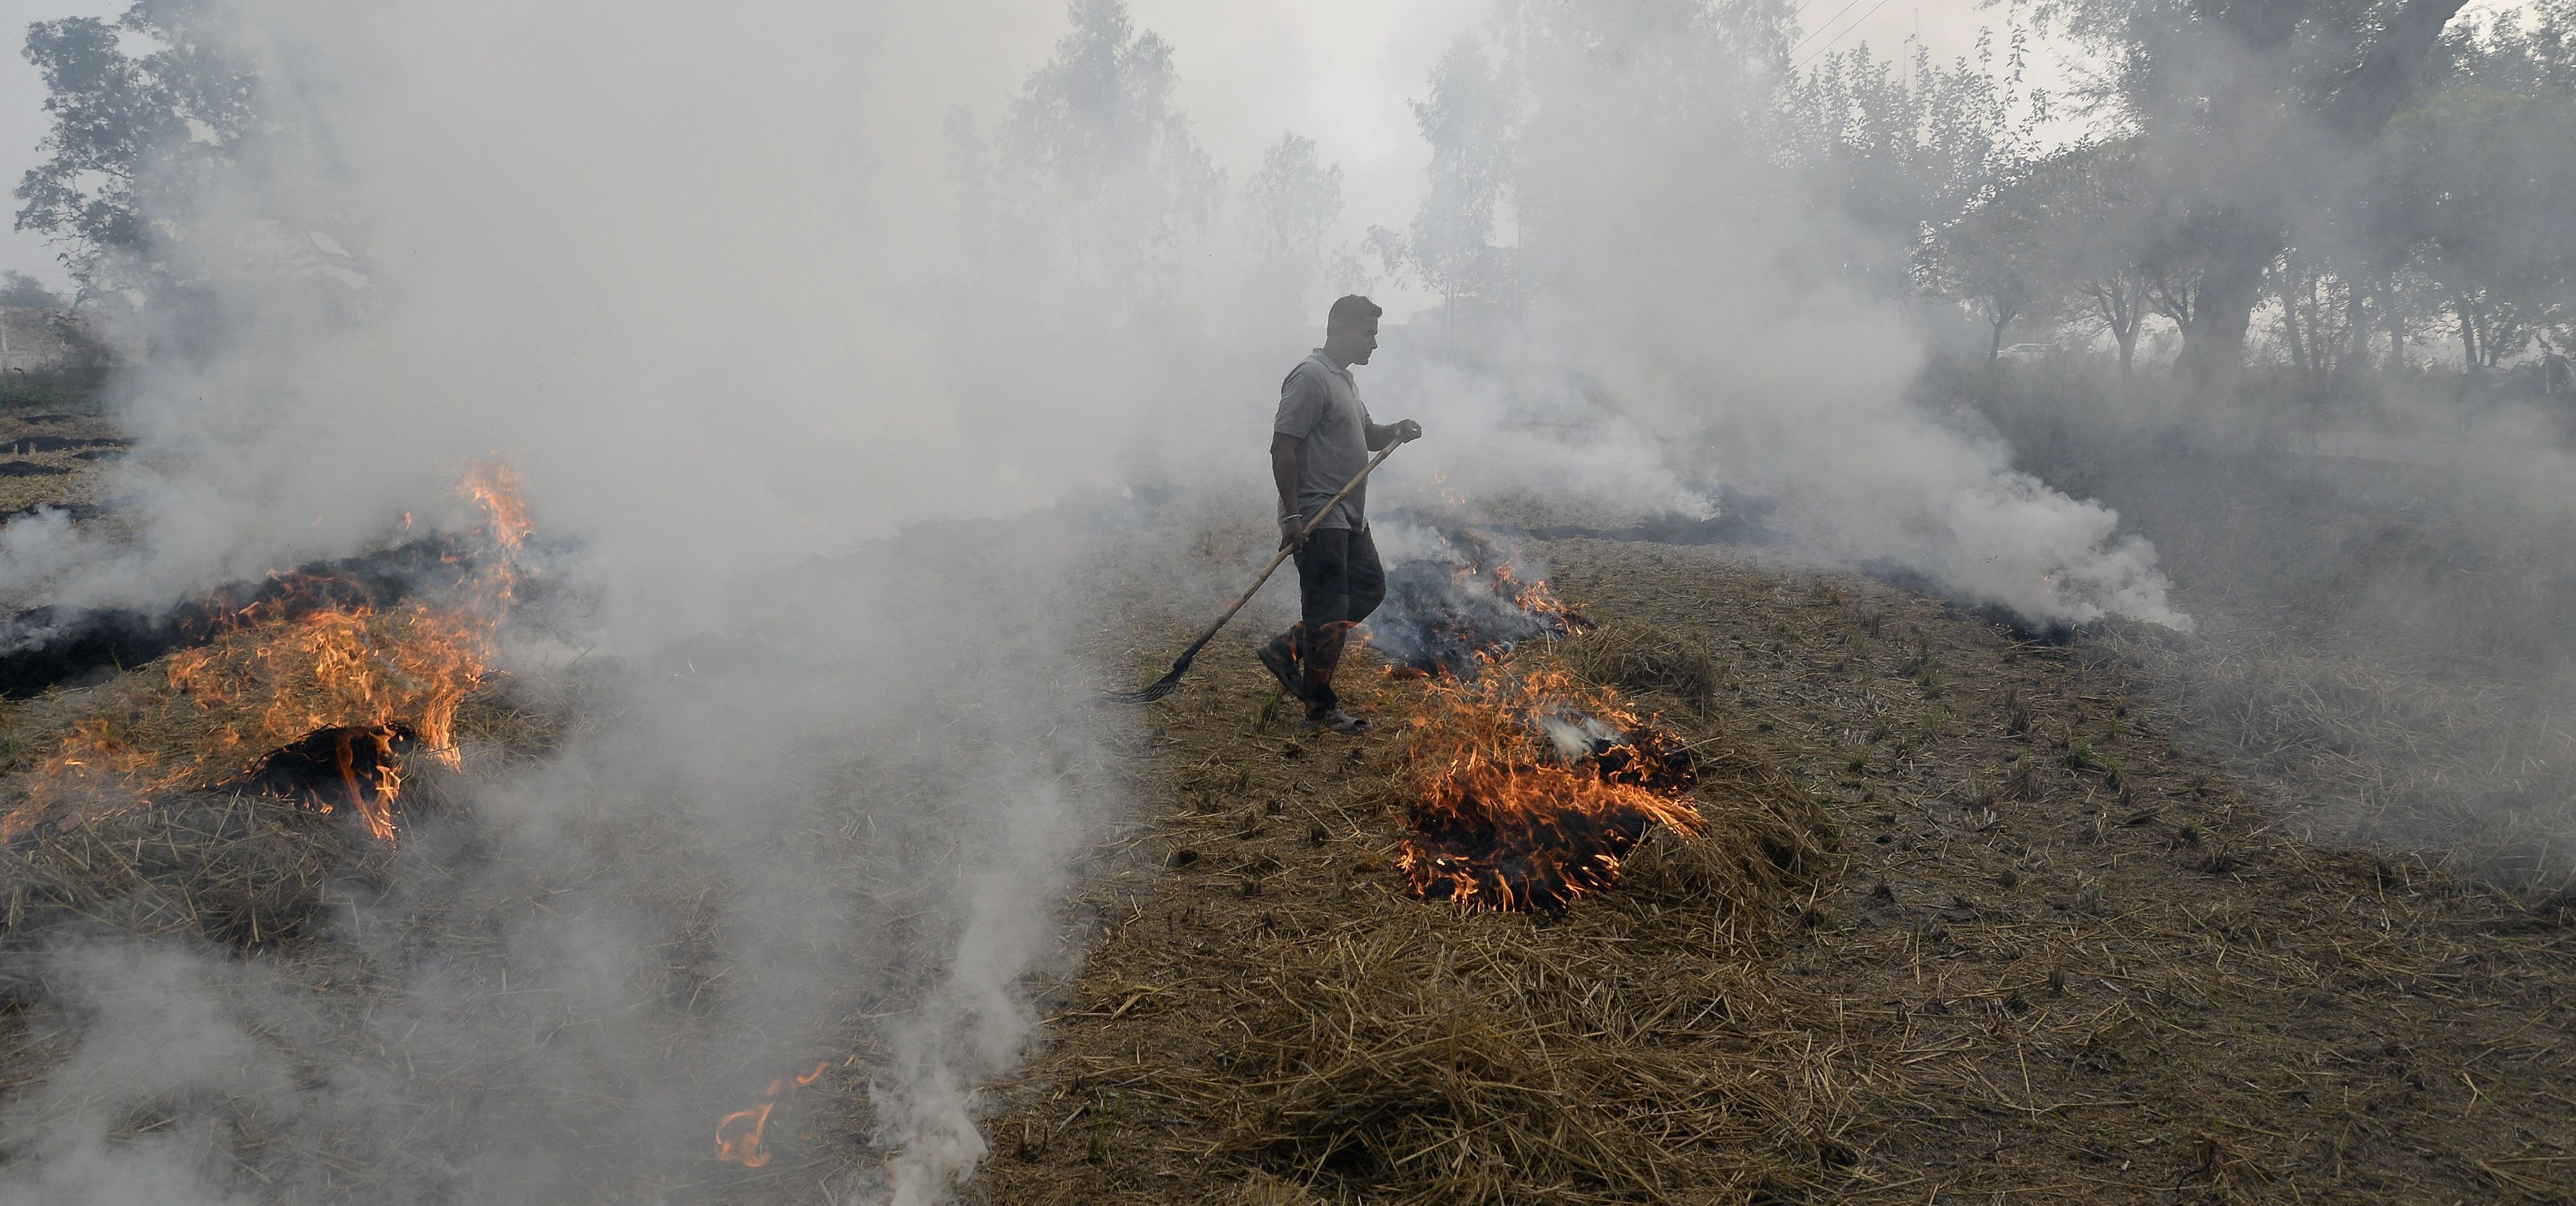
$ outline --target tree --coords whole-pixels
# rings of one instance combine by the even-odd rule
[[[1909,67],[1876,58],[1865,44],[1838,54],[1827,54],[1787,88],[1781,102],[1782,156],[1828,194],[1838,197],[1845,213],[1895,247],[1918,248],[1933,230],[1947,226],[2028,168],[2035,155],[2036,131],[2050,111],[2046,93],[2020,93],[2022,42],[2017,34],[1999,71],[1990,38],[1980,35],[1975,59],[1961,58],[1943,67],[1917,42]]]
[[[2162,247],[2159,292],[2182,330],[2184,371],[2206,386],[2241,365],[2252,315],[2264,292],[2265,277],[2300,217],[2322,205],[2326,191],[2421,87],[2436,63],[2442,31],[2465,0],[2378,0],[2336,4],[2321,0],[2036,0],[2031,11],[2043,26],[2060,23],[2115,66],[2095,98],[2116,107],[2143,141],[2189,239]]]
[[[2044,254],[2045,220],[2039,191],[2016,184],[2002,189],[1930,240],[1924,269],[1927,283],[1934,293],[1964,302],[1990,326],[1989,363],[1997,357],[2008,325],[2047,306],[2052,299]]]
[[[17,229],[47,234],[84,295],[115,288],[161,294],[186,284],[189,272],[172,253],[210,180],[230,166],[257,132],[253,117],[258,81],[211,32],[208,0],[135,0],[118,19],[68,18],[31,24],[24,53],[47,87],[51,129],[38,146],[48,159],[26,172],[18,188]],[[128,35],[144,44],[138,55],[123,49]]]
[[[2135,346],[2149,308],[2150,274],[2145,257],[2154,214],[2150,199],[2152,187],[2134,142],[2123,140],[2109,143],[2083,143],[2064,149],[2040,163],[2021,187],[2033,194],[2040,217],[2042,272],[2071,296],[2087,324],[2112,337],[2123,377],[2133,372]]]
[[[2349,274],[2337,271],[2334,261],[2294,242],[2266,270],[2266,277],[2279,303],[2276,322],[2290,362],[2312,392],[2320,395],[2361,359],[2368,332],[2366,293]]]
[[[1326,167],[1319,162],[1313,140],[1288,132],[1265,152],[1260,169],[1247,181],[1247,238],[1255,264],[1254,288],[1267,307],[1306,314],[1313,285],[1326,271],[1326,241],[1342,214],[1342,171],[1338,164]]]
[[[1223,178],[1193,136],[1188,117],[1171,100],[1176,80],[1169,44],[1154,32],[1137,30],[1122,0],[1075,0],[1068,10],[1071,28],[1058,42],[1053,58],[1028,78],[992,143],[996,210],[1062,249],[1075,295],[1099,294],[1131,313],[1154,305],[1177,258],[1178,235],[1206,227],[1222,195]]]
[[[2504,18],[2483,37],[2463,36],[2446,46],[2452,58],[2443,85],[2394,117],[2379,143],[2369,192],[2387,199],[2379,219],[2387,243],[2412,249],[2412,261],[2450,312],[2467,365],[2491,369],[2523,352],[2542,331],[2556,331],[2562,341],[2576,322],[2576,229],[2565,218],[2568,197],[2576,196],[2576,103],[2576,14],[2561,3],[2529,31]]]
[[[1466,299],[1509,305],[1517,298],[1517,280],[1512,254],[1491,244],[1499,213],[1508,198],[1515,161],[1514,136],[1522,103],[1510,81],[1473,38],[1462,36],[1443,54],[1430,76],[1430,98],[1411,103],[1419,130],[1431,149],[1427,192],[1407,230],[1400,233],[1380,227],[1371,229],[1367,244],[1391,272],[1409,275],[1442,297],[1454,321],[1457,304]]]

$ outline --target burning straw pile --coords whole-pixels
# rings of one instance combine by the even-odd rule
[[[1430,542],[1426,553],[1400,563],[1388,574],[1386,600],[1371,622],[1371,645],[1392,662],[1391,671],[1405,679],[1440,676],[1473,680],[1486,664],[1526,642],[1570,636],[1590,630],[1593,624],[1581,609],[1559,600],[1543,578],[1524,575],[1511,544],[1473,528],[1450,522],[1419,530],[1399,519],[1401,543]]]
[[[1655,899],[1715,906],[1735,915],[1812,869],[1826,833],[1819,814],[1792,782],[1766,764],[1724,747],[1712,706],[1720,675],[1707,653],[1647,624],[1599,624],[1556,596],[1542,577],[1515,574],[1511,552],[1487,538],[1470,538],[1445,594],[1416,587],[1391,619],[1397,631],[1440,634],[1438,649],[1467,659],[1402,660],[1389,669],[1400,685],[1389,702],[1407,717],[1396,748],[1409,829],[1395,859],[1409,895],[1481,911],[1526,911],[1554,916],[1643,872],[1634,886]],[[1665,722],[1663,711],[1659,703],[1710,731],[1691,742]],[[1496,622],[1497,601],[1508,601],[1514,611]]]
[[[1094,955],[1032,1080],[1047,1091],[997,1122],[996,1200],[1159,1201],[1151,1181],[1082,1172],[1151,1162],[1204,1200],[1223,1200],[1211,1177],[1242,1178],[1234,1201],[1456,1203],[1736,1200],[1764,1191],[1793,1196],[1842,1159],[1840,1090],[1811,1089],[1813,1004],[1776,994],[1763,967],[1780,928],[1833,863],[1834,833],[1813,798],[1754,749],[1726,740],[1709,705],[1716,668],[1661,630],[1616,624],[1561,639],[1479,649],[1468,674],[1403,674],[1413,649],[1370,645],[1392,673],[1352,682],[1364,705],[1393,719],[1391,740],[1322,752],[1278,739],[1279,714],[1254,666],[1216,663],[1204,704],[1158,718],[1191,763],[1174,785],[1192,803],[1163,813],[1171,891],[1110,894],[1103,911],[1128,918]],[[1378,627],[1462,634],[1457,612],[1422,614],[1417,594]],[[1555,601],[1532,575],[1510,594]]]
[[[1470,528],[1441,530],[1438,556],[1409,562],[1392,575],[1389,603],[1373,627],[1372,644],[1393,656],[1392,675],[1424,684],[1412,704],[1402,751],[1410,782],[1409,833],[1396,860],[1412,896],[1476,909],[1562,914],[1577,899],[1607,891],[1619,881],[1623,859],[1657,826],[1688,838],[1706,827],[1690,796],[1698,777],[1693,751],[1656,718],[1641,716],[1621,699],[1613,682],[1667,688],[1695,709],[1715,690],[1714,669],[1706,658],[1622,626],[1585,645],[1593,682],[1540,653],[1514,651],[1529,641],[1582,635],[1597,627],[1581,610],[1557,598],[1544,579],[1518,571],[1510,548]]]
[[[1278,740],[1255,668],[1218,662],[1208,705],[1167,717],[1172,742],[1209,769],[1181,772],[1176,788],[1206,801],[1165,813],[1172,891],[1103,900],[1104,910],[1134,917],[1093,955],[1053,1047],[1031,1074],[1048,1092],[997,1123],[996,1200],[1160,1201],[1174,1198],[1076,1170],[1159,1163],[1202,1200],[1224,1200],[1210,1179],[1247,1177],[1237,1201],[1459,1203],[1739,1200],[1760,1192],[1795,1196],[1850,1152],[1840,1137],[1847,1085],[1813,1086],[1815,1003],[1778,994],[1766,967],[1781,928],[1834,863],[1834,834],[1815,801],[1754,749],[1726,740],[1703,702],[1651,683],[1629,696],[1574,669],[1618,665],[1621,651],[1675,643],[1656,629],[1620,625],[1484,662],[1476,679],[1386,677],[1354,684],[1376,711],[1409,720],[1389,740],[1340,757],[1260,758]],[[1396,862],[1440,850],[1427,809],[1498,820],[1499,783],[1544,823],[1490,828],[1465,860],[1445,852],[1416,866],[1456,871],[1451,894],[1426,903]],[[1602,875],[1543,891],[1547,866]],[[1273,796],[1247,816],[1215,800]]]
[[[1560,913],[1577,898],[1608,890],[1618,881],[1622,859],[1658,824],[1690,836],[1705,826],[1688,795],[1698,779],[1689,750],[1673,735],[1626,710],[1609,689],[1580,684],[1562,669],[1511,668],[1470,681],[1433,680],[1409,726],[1406,758],[1422,779],[1398,864],[1412,893],[1428,900],[1454,900],[1467,907]]]
[[[125,812],[182,791],[225,791],[291,800],[321,814],[355,813],[378,840],[393,841],[406,757],[417,749],[451,768],[459,764],[453,733],[458,707],[484,680],[499,625],[514,600],[519,551],[530,531],[510,474],[487,466],[468,473],[462,489],[487,512],[479,556],[460,564],[452,589],[388,605],[360,602],[297,606],[333,591],[301,591],[254,601],[206,632],[202,643],[167,654],[157,672],[116,684],[87,706],[55,749],[37,762],[23,785],[24,796],[0,819],[1,842]]]
[[[443,550],[431,580],[410,583],[411,598],[389,597],[387,586],[318,567],[274,579],[283,587],[217,594],[249,601],[226,610],[180,608],[183,647],[91,689],[52,691],[8,709],[0,786],[0,882],[9,892],[0,945],[28,950],[64,926],[135,934],[190,933],[233,947],[265,947],[296,934],[321,906],[329,884],[376,879],[408,814],[434,805],[439,794],[430,772],[461,767],[460,732],[522,746],[550,744],[561,721],[520,711],[490,690],[489,658],[521,577],[519,554],[530,532],[508,472],[488,467],[469,471],[462,490],[485,514],[478,532],[419,545]],[[0,995],[24,993],[29,985],[3,984]]]
[[[1254,982],[1296,988],[1250,996],[1238,1005],[1231,1151],[1302,1180],[1329,1171],[1389,1190],[1391,1202],[1656,1201],[1685,1188],[1787,1189],[1841,1148],[1766,1038],[1810,1025],[1809,1004],[1772,997],[1756,964],[1776,920],[1831,863],[1832,830],[1815,804],[1786,773],[1709,735],[1696,753],[1680,734],[1636,713],[1610,685],[1576,677],[1568,663],[1597,663],[1632,633],[1577,638],[1557,652],[1523,648],[1470,682],[1434,678],[1418,685],[1396,779],[1412,800],[1397,860],[1409,896],[1464,905],[1467,917],[1404,902],[1314,936],[1260,943]],[[1553,924],[1490,913],[1536,912]]]
[[[1408,895],[1477,912],[1532,912],[1563,919],[1575,902],[1617,890],[1597,924],[1621,931],[1673,910],[1708,944],[1671,961],[1515,920],[1451,920],[1417,907],[1314,939],[1263,946],[1263,981],[1300,988],[1265,996],[1237,1017],[1244,1039],[1233,1073],[1250,1084],[1228,1146],[1281,1169],[1336,1170],[1401,1187],[1401,1201],[1618,1200],[1662,1196],[1684,1184],[1778,1185],[1784,1174],[1760,1154],[1802,1108],[1747,1041],[1779,1010],[1730,959],[1754,948],[1783,901],[1823,869],[1832,835],[1813,802],[1782,773],[1709,737],[1694,744],[1620,694],[1621,686],[1651,692],[1704,723],[1718,675],[1705,655],[1642,625],[1597,626],[1484,540],[1450,572],[1457,589],[1400,597],[1402,629],[1432,635],[1404,665],[1428,673],[1388,694],[1407,719],[1397,750],[1408,827],[1395,859]],[[1666,990],[1640,982],[1650,966],[1679,982],[1706,982],[1686,1017]],[[1478,621],[1512,604],[1500,628]]]

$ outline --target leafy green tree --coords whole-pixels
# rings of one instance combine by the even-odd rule
[[[2392,343],[2403,339],[2397,307],[2412,293],[2422,295],[2411,311],[2448,329],[2427,332],[2458,340],[2464,360],[2473,368],[2496,368],[2542,339],[2563,348],[2576,327],[2576,226],[2567,219],[2567,197],[2576,196],[2576,159],[2566,152],[2576,134],[2576,0],[2546,0],[2527,11],[2501,10],[2478,22],[2462,21],[2444,35],[2436,87],[2396,115],[2376,147],[2371,176],[2351,194],[2375,199],[2370,234],[2394,266],[2387,291]],[[2407,279],[2417,283],[2413,291],[2395,287]]]
[[[2266,278],[2278,302],[2274,320],[2291,365],[2312,392],[2322,394],[2360,359],[2360,343],[2368,334],[2366,292],[2349,272],[2339,271],[2335,261],[2295,242],[2267,267]]]
[[[2576,93],[2561,87],[2523,94],[2462,86],[2437,93],[2393,122],[2384,148],[2390,173],[2382,183],[2401,199],[2401,222],[2420,239],[2417,264],[2441,289],[2455,317],[2464,359],[2472,367],[2493,368],[2528,349],[2536,332],[2565,331],[2576,322],[2576,225],[2567,215],[2576,184]]]
[[[1988,324],[1990,331],[1989,363],[1999,354],[2007,328],[2017,320],[2040,317],[2056,299],[2045,253],[2047,221],[2041,192],[2017,184],[2001,188],[1984,202],[1936,234],[1927,245],[1922,272],[1932,292],[1962,302]]]
[[[1780,155],[1807,173],[1816,187],[1839,200],[1845,213],[1898,248],[1920,248],[1933,231],[1950,225],[2028,168],[2036,156],[2037,128],[2049,117],[2049,97],[2021,89],[2022,45],[2017,35],[2004,62],[1997,64],[1991,39],[1981,36],[1975,56],[1939,65],[1918,42],[1909,65],[1876,58],[1866,45],[1824,56],[1787,87],[1780,103]]]
[[[38,147],[48,158],[26,172],[17,190],[16,228],[48,235],[83,294],[127,288],[158,295],[188,284],[192,273],[174,253],[203,194],[261,132],[254,118],[258,79],[230,53],[215,27],[211,0],[137,0],[117,19],[68,18],[31,24],[24,53],[45,82],[51,128]]]
[[[2576,0],[2539,0],[2524,7],[2504,6],[2486,14],[2483,20],[2461,19],[2446,27],[2438,53],[2441,86],[2474,88],[2503,93],[2527,94],[2576,86]]]

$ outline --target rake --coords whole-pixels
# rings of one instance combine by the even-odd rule
[[[1196,656],[1253,597],[1280,565],[1292,555],[1292,550],[1314,532],[1323,519],[1403,442],[1390,443],[1372,459],[1322,507],[1300,532],[1297,543],[1282,547],[1264,568],[1251,586],[1185,649],[1162,677],[1142,689],[1130,692],[1103,692],[1104,698],[1113,703],[1149,703],[1164,698],[1174,690]]]

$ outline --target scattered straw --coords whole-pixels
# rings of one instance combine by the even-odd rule
[[[2564,1099],[2573,941],[2554,921],[2400,856],[2314,848],[2222,770],[2178,746],[2174,721],[2078,648],[2022,645],[1997,628],[1881,586],[1747,566],[1734,552],[1558,542],[1553,582],[1602,621],[1646,624],[1710,659],[1714,706],[1694,716],[1671,691],[1566,641],[1560,655],[1675,724],[1701,756],[1704,836],[1657,832],[1631,854],[1620,886],[1553,921],[1407,900],[1393,876],[1410,783],[1399,740],[1305,736],[1249,657],[1212,656],[1123,753],[1138,770],[1144,815],[1113,844],[1143,856],[1089,888],[1103,928],[1081,977],[1050,994],[1050,1046],[1001,1101],[981,1193],[1011,1203],[1408,1202],[2424,1201],[2564,1198],[2576,1192],[2576,1125]],[[1378,717],[1406,715],[1411,685],[1361,679],[1349,694]]]

